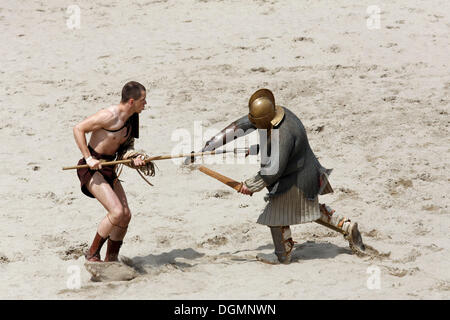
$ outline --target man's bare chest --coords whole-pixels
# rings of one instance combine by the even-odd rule
[[[105,131],[105,135],[104,139],[108,141],[109,142],[116,144],[120,144],[124,143],[127,139],[130,133],[129,130],[130,132],[129,128],[125,127],[120,130],[115,132],[111,132],[104,130]]]
[[[93,132],[92,135],[91,139],[95,141],[96,143],[100,143],[103,145],[117,146],[117,147],[124,143],[128,138],[131,132],[130,131],[130,127],[124,126],[126,127],[121,128],[118,130],[106,130],[102,128]]]

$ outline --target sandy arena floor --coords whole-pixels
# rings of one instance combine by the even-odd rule
[[[0,109],[1,169],[0,178],[0,299],[446,299],[450,299],[449,123],[450,69],[449,65],[450,1],[338,1],[211,1],[205,0],[117,1],[75,1],[80,9],[80,28],[70,29],[69,1],[21,1],[3,0],[0,5]],[[157,162],[158,170],[150,188],[135,172],[127,168],[121,176],[133,216],[121,253],[130,258],[142,273],[131,281],[91,282],[81,253],[88,247],[105,212],[98,202],[82,195],[75,171],[62,171],[61,167],[76,164],[81,155],[72,136],[73,125],[100,109],[119,102],[122,85],[132,79],[147,86],[148,107],[141,115],[141,137],[136,146],[152,155],[171,153],[177,142],[170,138],[177,128],[194,134],[195,122],[204,132],[218,131],[247,112],[248,97],[258,88],[267,87],[273,91],[278,103],[294,111],[306,126],[311,147],[325,167],[334,169],[330,180],[336,192],[319,199],[359,223],[365,242],[380,253],[362,258],[352,254],[342,236],[315,223],[292,226],[296,247],[291,265],[269,266],[254,260],[256,253],[274,250],[268,228],[255,223],[264,205],[264,191],[250,197],[241,195],[191,167],[183,167],[169,160]],[[258,164],[209,164],[212,169],[241,181],[259,171]],[[367,27],[369,5],[380,6],[380,29]],[[72,281],[79,271],[80,288]]]

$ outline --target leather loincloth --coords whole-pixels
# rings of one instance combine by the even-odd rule
[[[115,170],[115,166],[102,166],[102,169],[97,170],[93,170],[89,168],[85,168],[77,169],[77,174],[81,184],[81,191],[86,195],[92,198],[96,197],[88,190],[87,185],[95,173],[95,172],[99,172],[104,178],[109,185],[114,189],[114,183],[117,178]],[[97,153],[89,144],[88,147],[92,157],[99,160],[113,161],[116,157],[116,154],[112,155],[106,155]],[[79,159],[78,165],[82,165],[86,164],[85,158]]]

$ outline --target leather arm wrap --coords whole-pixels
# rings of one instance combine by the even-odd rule
[[[265,187],[267,186],[267,185],[259,174],[256,174],[255,176],[244,181],[244,183],[248,189],[252,192],[257,192],[261,190]]]

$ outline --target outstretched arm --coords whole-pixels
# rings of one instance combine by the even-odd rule
[[[246,115],[238,119],[233,122],[219,132],[208,140],[203,148],[202,148],[201,152],[213,151],[222,146],[242,136],[246,135],[250,133],[256,129],[253,125],[249,120],[247,115]],[[195,157],[189,157],[184,160],[184,164],[188,165],[189,164],[195,161]]]
[[[207,141],[205,145],[202,150],[202,152],[208,151],[212,151],[238,138],[248,134],[252,132],[252,131],[256,129],[253,125],[249,120],[247,115],[246,115],[233,122],[218,133]]]

